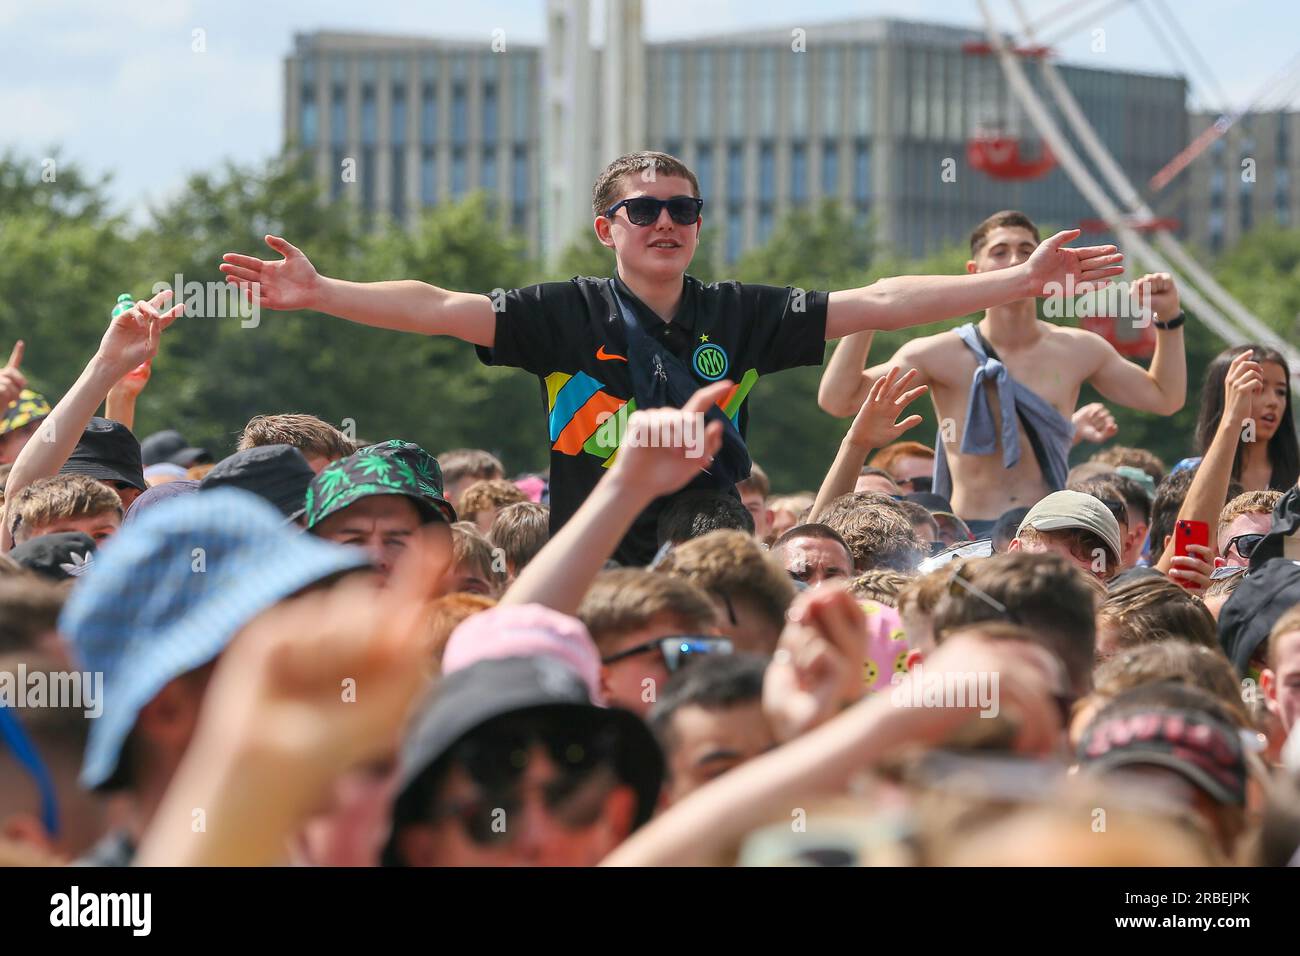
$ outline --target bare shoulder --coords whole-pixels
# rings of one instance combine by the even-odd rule
[[[913,338],[904,343],[896,354],[900,357],[906,357],[913,360],[941,360],[960,353],[965,347],[960,338],[950,329],[935,334]]]
[[[949,384],[954,376],[960,377],[966,361],[970,356],[969,350],[953,330],[912,338],[899,348],[890,364],[914,367],[923,373],[927,381],[936,384]]]
[[[1099,334],[1083,329],[1074,327],[1057,325],[1050,323],[1044,323],[1049,341],[1074,348],[1084,348],[1092,350],[1103,349],[1109,345]]]

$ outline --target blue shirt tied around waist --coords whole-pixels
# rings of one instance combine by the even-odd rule
[[[954,331],[974,353],[979,363],[972,379],[960,450],[962,454],[991,455],[995,452],[1000,431],[1004,468],[1010,469],[1020,461],[1018,421],[1022,422],[1035,452],[1045,481],[1053,491],[1064,488],[1068,471],[1068,457],[1073,437],[1073,424],[1051,404],[1011,377],[1006,367],[987,345],[973,324],[965,324]],[[941,429],[936,439],[933,492],[951,499],[952,483]],[[997,389],[1001,412],[1000,430],[996,424],[984,385],[990,379]]]

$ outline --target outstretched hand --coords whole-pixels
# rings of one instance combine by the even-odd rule
[[[1108,284],[1110,277],[1122,274],[1124,257],[1114,245],[1105,245],[1071,248],[1064,244],[1077,238],[1082,232],[1078,229],[1061,231],[1041,242],[1025,264],[1031,279],[1035,296],[1071,294],[1089,291]]]
[[[277,260],[261,260],[251,256],[234,253],[225,253],[219,268],[229,282],[237,286],[244,297],[250,301],[255,287],[259,304],[275,310],[293,310],[313,307],[321,279],[314,266],[301,251],[281,237],[266,235],[265,243],[284,258]]]
[[[847,440],[852,444],[868,450],[882,448],[896,440],[904,433],[922,422],[922,416],[914,414],[898,422],[899,413],[928,390],[927,385],[908,388],[918,375],[917,369],[910,369],[905,372],[896,367],[891,367],[885,376],[878,377],[873,383],[847,434]]]

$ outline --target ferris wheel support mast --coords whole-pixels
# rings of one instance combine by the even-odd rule
[[[1111,189],[1132,215],[1144,221],[1155,220],[1155,215],[1103,143],[1054,65],[1044,56],[1040,67],[1046,84],[1063,116]],[[1167,229],[1157,229],[1154,238],[1158,247],[1171,260],[1251,338],[1281,351],[1293,365],[1300,356],[1288,343],[1240,303],[1209,274],[1182,246]],[[1025,31],[1026,40],[1034,41],[1034,26],[1029,21],[1019,0],[1011,0],[1012,6]]]
[[[1127,223],[1119,208],[1092,176],[1057,125],[1041,99],[1033,89],[1020,65],[1010,51],[998,30],[986,0],[977,0],[985,25],[990,44],[998,58],[1009,87],[1042,138],[1054,152],[1062,169],[1101,218],[1111,224],[1121,242],[1148,267],[1177,275],[1177,271]],[[1198,312],[1198,316],[1222,339],[1232,345],[1243,344],[1249,339],[1195,288],[1183,280],[1180,284],[1180,296]]]

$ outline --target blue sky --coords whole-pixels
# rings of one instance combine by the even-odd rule
[[[505,28],[507,43],[541,41],[545,0],[367,0],[287,0],[48,0],[38,3],[0,0],[0,150],[13,146],[29,156],[45,157],[54,146],[93,172],[113,174],[112,194],[120,209],[137,219],[145,205],[177,190],[187,174],[230,158],[243,162],[263,159],[280,149],[283,63],[295,33],[326,29],[491,38],[493,29]],[[1300,18],[1294,0],[1135,0],[1087,25],[1057,47],[1065,63],[1183,73],[1156,40],[1138,4],[1157,16],[1172,9],[1232,105],[1242,105],[1295,54]],[[976,0],[910,0],[909,4],[864,0],[643,0],[648,40],[765,26],[791,26],[850,17],[906,14],[905,18],[967,26],[980,23]],[[1098,0],[1021,0],[1033,20],[1063,9],[1104,10],[1114,4]],[[1193,102],[1222,106],[1214,85],[1193,85]],[[1009,0],[988,0],[1004,25],[1014,20]],[[206,53],[192,52],[193,30],[205,30]],[[1093,28],[1105,29],[1105,52],[1093,52]]]

